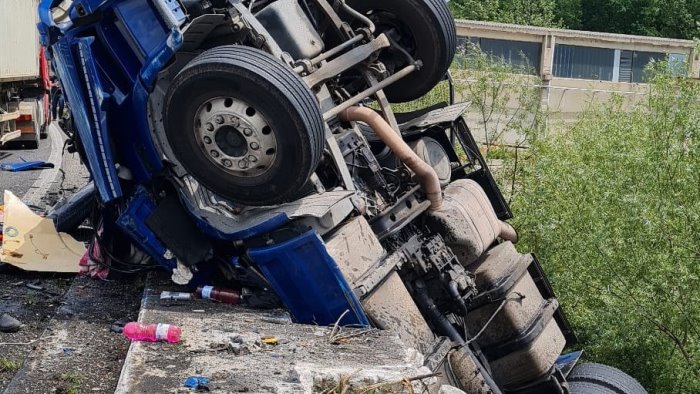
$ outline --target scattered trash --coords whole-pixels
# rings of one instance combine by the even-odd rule
[[[139,341],[158,342],[165,341],[169,343],[180,343],[181,330],[178,326],[167,324],[153,324],[143,325],[136,322],[126,323],[123,329],[123,335],[133,341]]]
[[[292,324],[292,320],[290,315],[286,312],[275,315],[273,315],[262,317],[260,319],[261,321],[269,323],[278,324]]]
[[[115,321],[110,327],[110,331],[120,334],[123,333],[124,328],[125,324],[123,321],[117,320],[119,321]]]
[[[265,337],[261,337],[262,344],[263,343],[269,345],[278,345],[279,343],[279,339],[273,336],[263,336]]]
[[[248,346],[247,346],[243,344],[234,342],[230,342],[229,344],[229,348],[235,355],[239,356],[248,355],[252,353]]]
[[[43,161],[22,161],[24,162],[6,163],[0,164],[0,170],[12,172],[16,172],[32,170],[37,169],[47,169],[54,168],[54,164]]]
[[[182,292],[178,292],[162,291],[160,297],[161,300],[190,300],[193,298],[193,294],[189,293]]]
[[[191,388],[200,391],[204,391],[209,392],[209,379],[205,377],[199,376],[193,376],[187,378],[184,383],[185,387]]]
[[[0,332],[7,333],[11,333],[19,331],[22,326],[21,322],[15,318],[6,313],[1,315],[0,316]]]
[[[84,253],[79,262],[79,271],[81,275],[86,275],[93,278],[106,279],[109,274],[109,269],[111,261],[108,256],[103,256],[102,249],[99,242],[96,242],[97,238],[102,236],[104,228],[100,227],[95,236],[93,241]]]
[[[228,346],[229,350],[237,356],[249,355],[254,352],[261,350],[260,346],[257,346],[262,344],[258,336],[252,333],[251,334],[241,335],[242,334],[235,335],[229,338],[229,342]]]
[[[63,353],[68,354],[70,354],[74,352],[75,350],[74,348],[66,347],[63,348]]]
[[[45,288],[38,284],[40,282],[29,282],[25,284],[25,288],[26,287],[33,290],[39,291],[43,291],[44,289]]]
[[[199,297],[203,299],[208,299],[218,301],[223,303],[236,305],[241,302],[241,297],[239,292],[233,290],[221,288],[217,288],[212,286],[205,286],[197,288],[195,294]]]
[[[203,313],[207,312],[203,309],[195,309],[197,310],[192,310],[193,313]]]
[[[54,222],[50,219],[43,218],[35,213],[17,197],[9,191],[5,191],[4,198],[4,206],[2,251],[0,255],[0,261],[28,271],[77,273],[79,269],[78,262],[86,249],[84,245],[65,233],[60,233],[55,230]]]

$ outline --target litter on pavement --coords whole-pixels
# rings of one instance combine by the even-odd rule
[[[161,300],[177,300],[179,301],[190,300],[193,298],[193,294],[191,293],[180,292],[162,291],[160,297]]]
[[[205,377],[199,376],[193,376],[187,378],[184,383],[185,387],[191,388],[200,391],[209,391],[209,379]]]
[[[0,170],[12,172],[28,171],[29,170],[54,168],[54,164],[49,162],[41,161],[22,161],[24,162],[6,163],[0,164]]]

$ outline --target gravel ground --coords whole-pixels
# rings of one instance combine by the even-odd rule
[[[120,335],[109,331],[114,320],[136,320],[143,290],[143,278],[133,277],[108,282],[66,275],[32,273],[6,266],[0,268],[0,313],[9,313],[25,324],[19,332],[10,334],[0,333],[0,393],[80,393],[85,392],[110,393],[114,391],[129,343]],[[44,212],[60,198],[68,197],[87,182],[88,173],[75,155],[65,153],[63,157],[62,170],[41,197],[35,210]],[[26,195],[42,171],[31,171],[19,173],[0,173],[0,192],[6,188],[19,196]],[[32,151],[19,149],[2,150],[13,154],[0,162],[28,160],[46,160],[50,154],[50,140],[43,140],[40,149]],[[27,283],[40,286],[43,290],[34,290],[27,287]]]
[[[39,340],[31,346],[32,352],[24,359],[24,364],[11,381],[6,383],[4,394],[35,393],[113,393],[115,389],[128,348],[129,342],[120,334],[111,331],[110,328],[115,321],[132,321],[137,319],[143,288],[144,276],[124,278],[112,281],[102,281],[81,277],[74,280],[48,323]]]
[[[25,325],[18,333],[0,333],[0,391],[5,388],[22,364],[27,355],[35,349],[36,345],[3,345],[3,343],[27,343],[37,340],[44,332],[54,315],[73,279],[72,275],[36,274],[13,269],[4,269],[0,274],[0,314],[9,313],[21,321]],[[25,286],[28,283],[36,284],[46,289],[42,291],[33,290]]]

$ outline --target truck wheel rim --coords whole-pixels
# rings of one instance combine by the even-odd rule
[[[262,114],[253,107],[238,99],[231,97],[215,97],[204,102],[195,113],[194,128],[199,146],[207,158],[218,168],[228,173],[242,177],[254,177],[262,175],[271,168],[277,156],[277,143],[275,134]]]

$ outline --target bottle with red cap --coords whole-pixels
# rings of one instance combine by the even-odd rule
[[[230,304],[235,305],[240,304],[241,300],[241,296],[239,292],[229,289],[213,287],[214,286],[205,286],[203,287],[198,287],[195,293],[198,298],[218,301],[222,303]]]
[[[133,341],[162,342],[164,341],[170,343],[180,343],[181,330],[178,326],[167,324],[149,324],[145,325],[135,322],[130,322],[125,325],[123,329],[123,335]]]

